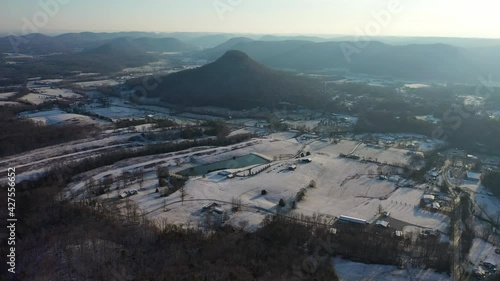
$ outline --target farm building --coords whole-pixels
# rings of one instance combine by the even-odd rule
[[[422,198],[424,201],[425,202],[432,202],[436,199],[435,196],[436,195],[428,194],[424,194]]]
[[[367,224],[367,222],[366,220],[352,217],[342,215],[339,217],[339,221],[342,222],[348,222],[360,224]]]
[[[432,205],[431,204],[433,210],[437,210],[441,209],[441,205],[437,202],[433,202]]]
[[[219,207],[220,205],[220,204],[213,202],[214,203],[209,203],[203,206],[202,209],[203,210],[211,210],[216,207]]]

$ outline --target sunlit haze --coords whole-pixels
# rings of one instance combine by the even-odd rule
[[[149,31],[162,32],[185,31],[273,34],[317,34],[344,35],[369,34],[373,36],[421,36],[498,38],[500,22],[498,15],[498,2],[486,0],[471,1],[431,0],[369,0],[364,1],[342,0],[186,0],[179,1],[167,0],[111,0],[107,1],[89,0],[2,0],[2,7],[0,11],[0,31],[17,33],[83,31]]]

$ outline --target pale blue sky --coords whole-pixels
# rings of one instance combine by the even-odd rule
[[[359,33],[372,35],[469,37],[481,37],[500,38],[500,18],[498,14],[500,3],[494,0],[303,0],[0,0],[0,30],[18,33],[35,28],[40,32],[46,32],[51,30],[82,31],[186,31],[276,34],[347,34],[351,35]],[[377,23],[374,14],[383,11],[391,14],[390,20]],[[53,15],[45,11],[42,3],[58,3]],[[394,12],[388,8],[391,2],[399,3],[400,7]]]

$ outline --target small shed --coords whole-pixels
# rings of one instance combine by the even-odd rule
[[[435,198],[436,200],[435,195],[429,194],[424,194],[422,198],[424,201],[431,202],[435,200]]]
[[[360,224],[367,224],[367,222],[366,220],[352,217],[342,215],[339,217],[339,221],[342,222],[348,222]]]
[[[437,210],[441,209],[441,205],[437,202],[433,202],[431,206],[432,206],[432,209]]]
[[[376,222],[376,226],[382,227],[384,228],[388,228],[389,226],[389,222],[382,220],[380,220]]]

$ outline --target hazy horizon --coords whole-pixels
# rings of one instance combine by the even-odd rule
[[[34,2],[29,0],[5,0],[0,15],[0,33],[12,33],[17,34],[40,33],[53,34],[69,32],[113,32],[128,31],[151,32],[183,32],[293,35],[305,35],[330,37],[343,36],[378,37],[390,36],[401,37],[485,38],[500,39],[497,28],[500,24],[500,20],[496,16],[496,4],[486,0],[475,1],[477,2],[440,0],[435,1],[427,0],[418,1],[406,0],[375,0],[359,5],[353,1],[341,0],[276,0],[272,1],[256,0],[219,0],[199,1],[191,0],[177,1],[169,0],[165,1],[153,0],[147,2],[110,0],[103,3],[95,0],[82,1],[78,0],[43,0]]]

